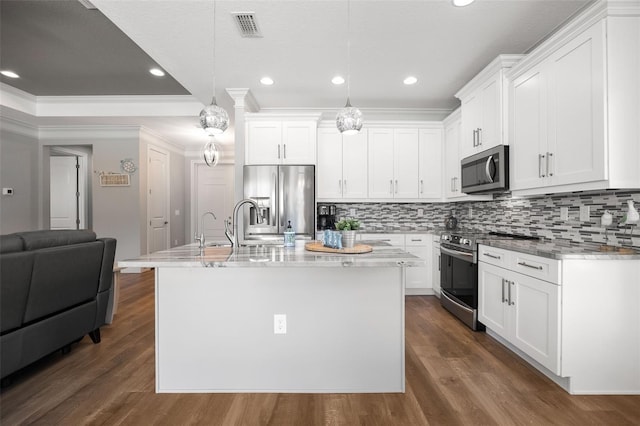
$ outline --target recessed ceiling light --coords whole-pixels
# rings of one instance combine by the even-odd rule
[[[12,71],[8,70],[2,70],[0,73],[5,76],[11,78],[19,78],[19,75]]]
[[[345,79],[341,76],[336,76],[332,78],[331,82],[335,85],[340,85],[345,83]]]
[[[407,85],[412,85],[416,83],[417,82],[417,78],[413,76],[407,76],[403,81],[404,84]]]
[[[160,77],[165,76],[165,72],[162,70],[158,68],[151,68],[149,71],[152,75]]]
[[[272,85],[274,84],[274,80],[269,77],[264,77],[260,79],[261,84],[266,85]]]
[[[453,5],[459,7],[467,6],[475,1],[476,0],[452,0]]]

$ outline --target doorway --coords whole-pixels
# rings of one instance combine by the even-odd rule
[[[212,168],[203,163],[194,163],[194,169],[195,190],[191,196],[192,204],[191,211],[193,212],[191,221],[192,235],[204,232],[206,241],[226,241],[224,230],[224,220],[231,217],[234,206],[234,165],[218,165]],[[204,220],[204,229],[200,230],[203,214],[208,211],[213,212],[217,219],[209,217]]]
[[[88,202],[89,196],[88,191],[89,183],[88,171],[89,155],[84,149],[68,147],[50,147],[49,158],[49,198],[50,202],[49,217],[49,229],[86,229],[90,227]]]
[[[148,153],[149,162],[148,175],[148,190],[147,208],[149,223],[149,228],[147,238],[147,252],[152,253],[168,249],[170,244],[169,211],[169,153],[156,147],[148,146]]]

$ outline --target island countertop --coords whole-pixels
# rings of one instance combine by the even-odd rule
[[[406,266],[413,267],[425,265],[425,261],[398,248],[389,246],[384,243],[363,241],[359,242],[373,246],[373,252],[358,254],[349,254],[314,252],[306,250],[304,246],[307,241],[297,240],[295,247],[286,247],[271,244],[242,246],[234,249],[224,246],[206,245],[204,249],[200,249],[196,243],[140,256],[136,258],[117,261],[119,267],[311,267],[373,267]]]

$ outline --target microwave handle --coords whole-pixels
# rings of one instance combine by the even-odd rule
[[[491,173],[491,165],[493,162],[493,155],[490,155],[487,159],[485,165],[485,170],[486,176],[490,183],[492,183],[494,182],[494,178]]]

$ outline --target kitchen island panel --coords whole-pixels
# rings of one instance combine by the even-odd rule
[[[405,267],[284,268],[160,268],[156,270],[156,392],[404,392],[404,279]],[[274,334],[274,314],[287,314],[287,334]]]

